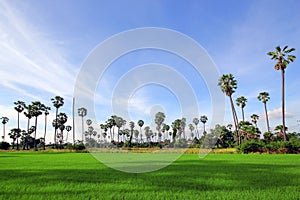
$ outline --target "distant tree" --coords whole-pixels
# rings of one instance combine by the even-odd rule
[[[140,134],[142,134],[142,128],[144,124],[144,121],[142,120],[138,120],[138,122],[137,123],[140,128]]]
[[[16,140],[17,142],[17,150],[19,150],[18,139],[21,135],[21,130],[17,128],[13,128],[15,129],[11,129],[10,133],[8,134],[13,141],[12,144],[12,149],[14,149]]]
[[[236,105],[240,107],[241,107],[242,113],[242,118],[244,122],[245,120],[244,109],[245,105],[246,107],[247,99],[243,96],[239,97],[236,99]]]
[[[70,125],[67,125],[65,128],[67,132],[66,143],[68,140],[69,133],[72,129],[72,127]]]
[[[87,114],[87,109],[83,107],[82,107],[78,109],[78,115],[81,117],[82,121],[82,142],[84,139],[84,119],[83,119]]]
[[[64,98],[63,98],[59,96],[56,96],[50,100],[52,101],[54,107],[56,108],[55,118],[57,122],[58,110],[58,109],[64,105]],[[57,147],[56,137],[57,139],[57,129],[60,127],[55,126],[54,129],[55,129],[54,132],[54,143]]]
[[[43,142],[44,140],[43,145],[43,149],[45,150],[46,143],[46,139],[47,127],[47,116],[49,115],[49,111],[52,109],[50,107],[44,106],[42,109],[43,112],[44,110],[45,119],[44,134]]]
[[[26,112],[25,110],[24,114],[27,118],[28,119],[27,122],[27,133],[29,133],[30,123],[30,121],[32,117],[32,105],[25,105]]]
[[[195,126],[194,128],[193,124],[189,124],[188,127],[189,125],[189,129],[191,133],[191,137],[192,139],[194,135],[193,131],[195,130]]]
[[[193,122],[195,125],[196,133],[196,137],[200,138],[199,137],[199,134],[198,129],[199,119],[198,118],[194,118],[193,121]]]
[[[20,118],[19,120],[20,116],[19,118],[20,113],[22,113],[25,108],[25,102],[21,101],[16,101],[18,102],[14,102],[14,105],[16,105],[14,108],[17,112],[18,113],[17,118],[17,129],[20,129]]]
[[[161,134],[161,131],[162,125],[166,117],[164,113],[162,112],[157,112],[155,115],[155,123],[157,126],[156,128],[158,132],[158,134]]]
[[[132,121],[130,121],[129,124],[130,130],[130,134],[129,145],[131,148],[132,144],[132,139],[135,125],[136,124]]]
[[[258,99],[258,100],[263,102],[265,111],[266,118],[267,128],[267,132],[270,132],[270,129],[268,115],[267,108],[266,104],[269,99],[270,99],[269,94],[268,92],[261,92],[260,94],[259,92]]]
[[[115,120],[116,125],[118,129],[118,144],[120,142],[119,140],[120,134],[121,136],[120,130],[123,125],[123,118],[121,117],[116,117]]]
[[[37,147],[36,139],[37,127],[37,122],[38,116],[42,115],[42,111],[45,106],[45,105],[38,101],[34,101],[36,102],[32,102],[32,116],[35,117],[35,124],[34,139],[34,147],[36,151],[38,150]]]
[[[4,143],[5,140],[5,125],[9,120],[9,118],[7,117],[1,117],[0,119],[2,120],[3,128],[3,136],[2,137]]]
[[[275,70],[279,70],[281,71],[282,83],[282,118],[283,136],[285,142],[287,139],[285,127],[286,127],[285,124],[285,71],[288,66],[290,62],[294,62],[297,56],[289,54],[294,51],[295,51],[295,48],[291,48],[289,49],[287,45],[283,48],[282,50],[280,46],[278,46],[276,47],[274,52],[268,52],[267,55],[271,56],[272,61],[273,60],[276,60]]]
[[[205,115],[204,115],[200,117],[200,120],[203,124],[203,131],[204,129],[203,134],[206,133],[205,126],[205,125],[208,120],[207,116]]]

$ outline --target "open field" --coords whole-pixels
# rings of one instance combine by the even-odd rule
[[[0,153],[0,199],[300,199],[300,155],[271,155],[265,154],[261,155],[253,154],[211,154],[200,160],[197,154],[184,154],[175,162],[163,169],[151,173],[137,174],[124,173],[107,167],[95,159],[91,154],[85,153],[11,153]]]

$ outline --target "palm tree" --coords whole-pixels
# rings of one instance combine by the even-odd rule
[[[82,143],[84,139],[84,119],[83,119],[87,114],[87,109],[83,107],[82,107],[78,109],[78,114],[82,119]]]
[[[157,112],[155,115],[155,122],[157,126],[156,128],[158,132],[158,134],[161,134],[161,131],[162,125],[166,117],[164,113],[162,112]]]
[[[129,147],[131,147],[131,143],[133,135],[135,124],[133,121],[130,121],[129,124],[131,134],[130,135],[129,143]]]
[[[259,92],[258,99],[258,100],[263,102],[265,111],[266,119],[267,127],[267,131],[270,132],[269,122],[267,108],[266,104],[269,99],[270,99],[269,94],[268,92],[261,92],[260,94]]]
[[[173,123],[172,121],[172,125],[171,125],[173,130],[172,137],[172,143],[175,143],[176,142],[176,138],[178,130],[180,133],[181,131],[181,119],[176,119]]]
[[[13,108],[17,111],[18,115],[17,117],[17,121],[18,125],[17,123],[17,129],[20,129],[19,124],[20,122],[19,117],[20,113],[22,113],[25,107],[25,102],[21,101],[16,101],[18,102],[14,102],[15,105],[17,105]]]
[[[236,139],[239,144],[238,122],[238,120],[236,112],[232,98],[232,94],[236,91],[234,90],[237,89],[237,82],[232,74],[224,74],[226,75],[221,75],[223,76],[219,78],[219,82],[218,84],[221,88],[222,92],[224,93],[229,97],[230,101],[231,108],[234,122],[236,134]]]
[[[207,116],[204,115],[200,117],[200,121],[202,122],[204,127],[203,126],[204,129],[203,134],[205,134],[206,133],[205,128],[205,124],[208,120]]]
[[[7,117],[1,117],[0,119],[2,120],[3,128],[3,136],[2,137],[4,143],[5,140],[5,125],[9,120],[9,118]]]
[[[180,122],[180,130],[179,128],[180,132],[180,138],[183,133],[183,138],[186,139],[185,136],[185,132],[186,122],[186,118],[182,118]]]
[[[32,102],[32,116],[35,117],[35,125],[34,140],[34,147],[37,152],[36,136],[37,128],[37,120],[38,116],[42,114],[42,111],[45,106],[45,105],[38,101],[34,101],[36,102]]]
[[[65,128],[67,132],[66,143],[68,140],[69,131],[73,130],[71,129],[73,128],[69,125],[65,127]]]
[[[60,149],[63,141],[63,130],[65,129],[65,125],[64,125],[67,121],[68,118],[66,114],[64,113],[60,113],[57,115],[57,119],[54,120],[52,124],[53,124],[55,128],[60,129],[61,132],[59,133],[61,134],[56,136],[60,138]]]
[[[121,132],[120,134],[120,129],[123,125],[123,118],[121,117],[116,117],[115,120],[116,125],[118,129],[118,142],[119,144],[119,139]]]
[[[49,114],[49,110],[51,110],[51,108],[46,106],[44,106],[43,111],[44,111],[45,119],[44,135],[44,143],[43,148],[45,151],[46,139],[47,125],[47,117]]]
[[[63,98],[59,96],[56,96],[50,100],[52,101],[54,107],[56,108],[56,113],[55,118],[57,122],[58,110],[58,109],[64,105],[64,100]],[[54,135],[54,144],[57,145],[56,140],[57,135],[57,131],[58,127],[57,126],[53,127],[55,128]]]
[[[283,128],[283,126],[281,125],[277,125],[274,130],[279,132],[277,132],[277,137],[281,137],[284,136],[284,132],[282,131],[286,130],[287,132],[288,128],[288,127]]]
[[[199,119],[198,118],[194,118],[193,121],[193,122],[195,125],[196,133],[196,137],[200,138],[199,137],[199,134],[198,129]]]
[[[189,125],[189,129],[191,132],[191,137],[193,140],[194,135],[193,131],[195,130],[195,126],[194,128],[193,124],[189,124],[188,127]]]
[[[251,117],[252,121],[255,125],[256,129],[257,127],[257,122],[259,118],[260,117],[256,114],[252,114]]]
[[[138,122],[137,123],[140,128],[140,133],[142,136],[142,128],[144,124],[144,121],[142,120],[138,120]]]
[[[170,126],[166,124],[163,124],[163,128],[162,129],[164,133],[166,131],[167,134],[170,128]]]
[[[14,150],[15,142],[16,140],[17,142],[17,150],[19,150],[18,139],[21,135],[21,130],[17,128],[13,128],[15,129],[11,129],[10,133],[7,135],[9,135],[12,140],[13,138],[12,147]]]
[[[295,51],[295,48],[290,48],[289,50],[287,45],[282,49],[281,50],[280,46],[278,46],[275,48],[275,52],[268,52],[267,55],[271,56],[272,61],[273,60],[276,60],[275,70],[279,70],[281,71],[282,85],[282,121],[283,133],[284,141],[286,141],[287,140],[285,126],[285,75],[285,70],[290,62],[292,62],[297,58],[295,57],[297,56],[289,54],[294,51]]]
[[[27,105],[29,106],[25,105],[25,110],[26,108],[27,112],[24,112],[24,115],[28,118],[27,127],[27,133],[29,133],[30,124],[30,120],[32,117],[32,105]]]
[[[243,121],[245,121],[244,112],[244,107],[246,106],[247,100],[244,96],[240,96],[242,97],[238,97],[236,100],[236,105],[241,107],[242,113],[242,117]]]

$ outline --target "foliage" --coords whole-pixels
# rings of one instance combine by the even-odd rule
[[[10,144],[6,142],[0,142],[0,149],[3,150],[8,150],[10,146]]]

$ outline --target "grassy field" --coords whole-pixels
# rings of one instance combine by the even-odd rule
[[[235,154],[211,154],[200,160],[197,154],[184,154],[174,163],[158,171],[140,174],[133,174],[121,172],[107,167],[95,159],[91,154],[85,153],[0,153],[0,199],[106,199],[215,199],[300,199],[300,155],[261,155],[251,154],[247,155]]]

